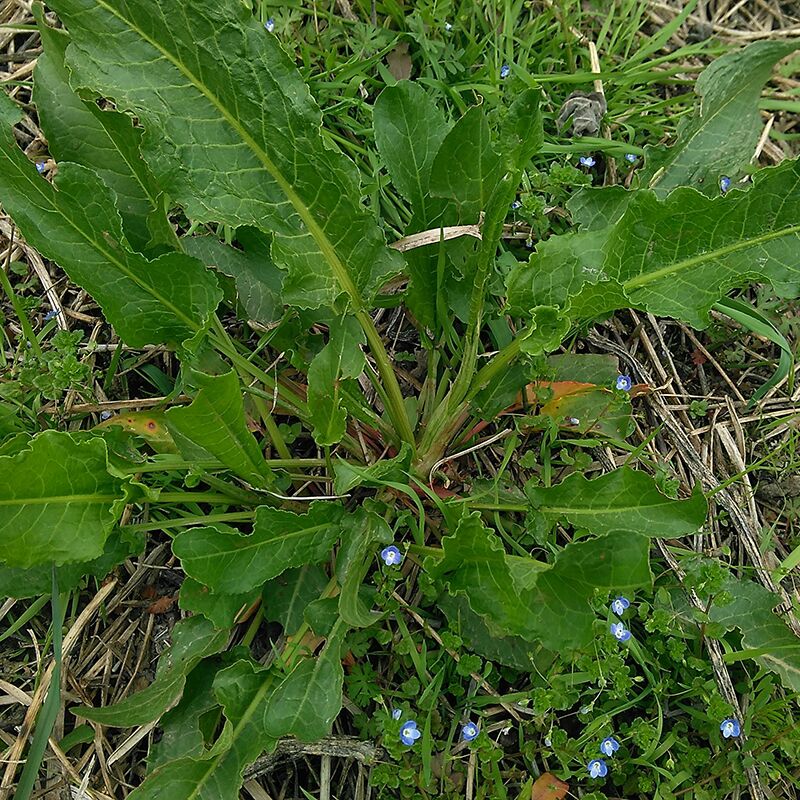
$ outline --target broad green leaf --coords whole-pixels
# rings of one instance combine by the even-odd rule
[[[160,738],[153,743],[148,754],[148,772],[152,772],[159,767],[171,761],[181,758],[200,755],[204,748],[205,741],[201,725],[201,718],[219,704],[212,690],[215,675],[220,667],[215,658],[206,658],[198,664],[188,673],[180,702],[159,719]]]
[[[572,381],[590,383],[601,385],[613,386],[619,373],[619,363],[616,356],[590,353],[564,353],[547,357],[547,366],[552,371],[552,381]]]
[[[797,49],[797,41],[758,41],[723,56],[706,68],[696,82],[695,90],[701,99],[700,108],[680,126],[676,143],[670,148],[647,147],[645,165],[639,176],[643,185],[649,185],[661,198],[679,186],[691,186],[708,195],[718,195],[721,176],[734,178],[745,170],[753,155],[762,127],[758,104],[763,86],[769,78],[776,61]]]
[[[428,94],[417,84],[406,80],[384,89],[375,102],[373,110],[373,122],[376,145],[395,185],[409,201],[415,214],[426,222],[430,219],[430,204],[429,179],[433,163],[440,146],[448,131],[448,126],[442,112]]]
[[[134,128],[130,116],[116,112],[100,110],[96,103],[82,100],[71,89],[64,57],[70,39],[63,31],[50,28],[43,19],[38,5],[37,20],[44,51],[38,58],[34,75],[33,99],[39,116],[39,123],[47,138],[50,153],[59,162],[75,162],[93,170],[113,192],[127,238],[133,248],[140,251],[154,244],[165,244],[174,249],[177,239],[165,213],[164,200],[139,152],[143,130]]]
[[[648,474],[625,466],[590,480],[580,473],[574,473],[557,485],[550,487],[527,487],[526,492],[533,507],[552,523],[565,520],[574,527],[587,529],[595,535],[608,535],[623,532],[633,532],[652,537],[671,538],[696,533],[704,524],[707,512],[707,505],[700,486],[696,484],[690,499],[676,500],[667,497],[658,490],[654,481]]]
[[[312,361],[308,371],[308,405],[310,419],[314,427],[314,439],[319,446],[330,446],[338,443],[345,434],[347,414],[343,404],[342,382],[360,376],[366,363],[364,354],[361,348],[365,341],[360,325],[354,317],[346,317],[335,321],[331,324],[329,341]]]
[[[244,249],[233,248],[210,236],[186,237],[180,240],[185,251],[207,265],[234,279],[239,300],[248,318],[267,326],[277,321],[283,314],[281,292],[284,273],[275,266],[270,257],[268,237],[255,229],[241,228],[237,232],[237,238]]]
[[[728,629],[737,628],[742,632],[742,646],[744,653],[769,670],[777,674],[785,687],[796,692],[800,691],[800,640],[773,610],[780,600],[777,596],[759,584],[752,581],[729,578],[725,589],[733,598],[732,602],[724,606],[712,605],[709,614],[710,620]]]
[[[336,494],[342,495],[359,486],[365,486],[376,487],[385,486],[387,482],[408,483],[412,452],[410,446],[404,443],[399,454],[393,458],[383,458],[370,465],[364,466],[346,461],[342,459],[336,459],[333,464],[334,476],[334,490]]]
[[[652,578],[649,566],[649,541],[646,536],[631,532],[620,532],[611,536],[569,544],[559,553],[551,570],[543,573],[537,582],[529,601],[539,639],[546,648],[553,650],[584,645],[590,640],[595,617],[588,604],[596,590],[623,591],[652,586]]]
[[[432,194],[450,200],[457,213],[456,222],[463,224],[477,224],[481,212],[485,210],[502,174],[502,162],[492,143],[491,135],[484,110],[477,106],[469,109],[457,122],[441,144],[431,170],[430,189]]]
[[[61,164],[54,185],[45,180],[17,146],[10,129],[0,127],[0,200],[29,243],[43,255],[58,263],[72,280],[92,295],[124,341],[134,347],[164,343],[176,345],[202,331],[221,296],[214,277],[200,262],[180,253],[165,254],[152,261],[127,249],[121,244],[123,233],[111,190],[91,171],[79,165],[68,163]]]
[[[187,675],[203,658],[221,651],[227,643],[229,631],[216,629],[210,622],[202,617],[189,617],[176,624],[172,633],[172,644],[168,651],[160,658],[155,679],[151,685],[113,705],[101,708],[80,707],[72,709],[75,714],[105,725],[124,727],[142,725],[157,719],[178,702],[182,695]]]
[[[507,301],[510,313],[525,317],[537,306],[554,306],[567,307],[571,297],[576,295],[585,284],[595,284],[604,278],[602,270],[603,260],[603,247],[608,236],[608,231],[598,231],[570,233],[552,237],[539,244],[527,263],[521,261],[507,276]]]
[[[629,305],[655,314],[673,316],[700,328],[708,324],[708,311],[730,289],[758,280],[768,281],[781,296],[795,296],[800,290],[800,202],[797,189],[800,184],[800,161],[788,161],[778,167],[763,170],[755,175],[752,188],[746,192],[731,190],[726,196],[709,198],[692,189],[676,189],[662,202],[650,191],[635,192],[628,200],[625,213],[613,227],[556,236],[539,245],[528,266],[521,263],[508,277],[508,302],[512,312],[524,315],[536,304],[566,306],[573,320],[586,320]]]
[[[66,563],[58,568],[58,582],[60,590],[69,591],[83,584],[85,580],[92,577],[102,579],[117,565],[121,563],[127,558],[144,550],[145,540],[144,534],[133,534],[125,529],[118,528],[113,530],[106,541],[102,554],[91,561],[72,562]],[[52,563],[46,563],[35,565],[28,568],[19,568],[0,563],[0,597],[11,597],[20,599],[48,594],[52,587]]]
[[[374,587],[364,585],[366,574],[374,566],[376,553],[394,540],[392,530],[384,519],[376,513],[362,506],[348,518],[349,524],[343,532],[341,545],[337,554],[336,565],[336,576],[341,587],[339,598],[339,612],[343,621],[352,627],[367,627],[380,619],[381,615],[371,611],[375,593]]]
[[[277,742],[265,733],[262,723],[265,704],[274,685],[273,673],[243,659],[216,674],[213,687],[217,700],[223,707],[226,720],[223,731],[212,747],[195,757],[186,757],[161,764],[144,783],[128,796],[132,800],[239,800],[243,769],[263,752],[273,750]]]
[[[620,185],[599,187],[583,187],[570,197],[566,204],[575,226],[584,231],[601,230],[609,227],[618,222],[626,210],[630,199],[635,196],[635,192],[628,190]]]
[[[166,412],[167,423],[171,432],[175,432],[207,451],[238,475],[256,486],[262,486],[269,481],[270,473],[256,440],[247,428],[239,380],[235,372],[231,371],[219,376],[214,376],[195,373],[201,388],[191,405],[184,407],[175,407]]]
[[[0,124],[4,127],[15,125],[23,119],[23,109],[2,89],[0,89]]]
[[[660,203],[651,192],[639,193],[629,203],[627,211],[611,232],[605,248],[604,273],[621,284],[632,305],[660,315],[674,316],[700,328],[708,324],[708,311],[729,289],[761,279],[770,282],[780,295],[795,296],[800,286],[800,161],[792,161],[756,174],[749,192],[730,191],[725,197],[708,198],[692,189],[677,189]]]
[[[532,641],[540,641],[547,649],[558,650],[585,645],[590,639],[594,616],[589,601],[596,588],[619,590],[651,585],[648,539],[638,533],[620,532],[612,536],[568,544],[558,555],[552,565],[517,557],[507,558],[499,538],[482,524],[479,514],[463,515],[453,535],[443,538],[443,558],[426,558],[425,567],[432,577],[443,582],[452,594],[465,594],[472,610],[483,618],[491,629]]]
[[[500,128],[500,139],[502,146],[502,151],[508,167],[516,171],[526,168],[531,158],[540,151],[544,143],[544,136],[542,114],[540,104],[542,93],[537,89],[526,89],[515,98],[502,121]]]
[[[215,591],[230,594],[244,593],[277,576],[287,569],[309,563],[318,563],[330,557],[332,547],[340,535],[344,509],[336,502],[320,501],[312,504],[306,514],[300,515],[287,511],[262,506],[257,509],[253,532],[248,535],[223,532],[213,527],[197,528],[179,533],[173,541],[173,551],[180,560],[186,573]]]
[[[570,430],[585,434],[598,434],[620,442],[632,434],[634,427],[631,402],[628,395],[599,386],[581,387],[581,388],[555,397],[544,404],[538,411],[538,415],[552,418],[559,425],[568,426]]]
[[[14,456],[0,457],[0,561],[9,567],[28,568],[38,565],[88,561],[101,557],[105,543],[132,490],[124,481],[109,474],[107,448],[102,440],[77,441],[65,432],[45,431],[32,439],[28,448]]]
[[[290,734],[301,741],[309,742],[317,740],[330,733],[332,724],[342,707],[343,668],[341,662],[341,647],[346,627],[338,622],[318,657],[302,660],[273,692],[264,712],[263,724],[265,732],[276,739]]]
[[[249,608],[258,598],[258,589],[242,594],[227,594],[216,592],[212,592],[209,588],[187,576],[181,585],[179,599],[179,608],[200,614],[210,620],[216,628],[231,628],[239,614]]]
[[[469,650],[491,661],[528,673],[536,670],[545,671],[553,659],[553,655],[539,646],[533,644],[518,636],[505,636],[490,628],[486,621],[471,609],[466,597],[450,595],[445,592],[437,600],[437,606],[445,613],[451,630],[462,638]]]
[[[287,570],[264,585],[262,597],[262,606],[266,619],[280,623],[287,634],[291,634],[298,630],[303,621],[304,609],[312,602],[320,597],[329,580],[322,566],[307,564],[300,567]]]
[[[321,114],[301,76],[275,36],[268,33],[239,0],[224,0],[211,4],[197,0],[159,0],[155,2],[96,0],[56,0],[49,4],[67,25],[72,43],[67,53],[73,84],[113,97],[119,110],[134,112],[146,130],[141,150],[158,183],[193,221],[255,226],[273,233],[272,259],[287,271],[283,291],[286,303],[307,309],[331,304],[344,292],[357,309],[390,277],[403,270],[399,255],[386,247],[382,231],[361,204],[357,169],[342,153],[327,146],[320,132]]]
[[[533,308],[529,311],[530,321],[526,333],[521,338],[520,351],[528,355],[538,355],[557,349],[570,330],[570,321],[557,306],[541,305]]]

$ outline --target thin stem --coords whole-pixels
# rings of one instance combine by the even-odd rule
[[[155,530],[165,530],[195,525],[208,524],[216,522],[243,522],[252,521],[255,516],[255,511],[241,512],[223,513],[211,515],[194,515],[175,519],[165,520],[122,526],[123,530],[136,532],[137,531],[145,532]]]
[[[362,327],[382,381],[385,394],[386,410],[393,424],[395,431],[401,442],[408,442],[414,449],[415,445],[414,434],[406,412],[404,400],[392,363],[372,319],[365,310],[356,310],[355,315]]]
[[[20,323],[25,339],[29,342],[31,351],[35,357],[42,357],[42,350],[35,333],[22,304],[16,294],[11,284],[6,271],[10,265],[12,252],[14,248],[13,231],[13,227],[12,232],[8,247],[6,262],[4,266],[0,267],[0,284],[8,298]]]

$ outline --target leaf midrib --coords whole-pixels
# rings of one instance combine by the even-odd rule
[[[48,207],[104,258],[113,265],[125,276],[173,313],[176,317],[193,330],[198,331],[202,328],[197,322],[183,313],[180,308],[158,292],[152,284],[145,283],[110,251],[102,246],[100,242],[90,235],[63,212],[55,200],[56,188],[51,185],[53,196],[49,196],[40,185],[40,181],[32,179],[12,157],[8,161]],[[57,262],[62,263],[63,259],[54,258]]]
[[[76,495],[23,498],[0,499],[0,506],[37,505],[80,503],[98,504],[103,503],[112,503],[121,498],[116,494],[104,495],[90,494],[88,495]]]
[[[798,224],[750,238],[718,249],[682,260],[653,271],[648,271],[626,281],[622,285],[625,291],[637,289],[694,266],[743,250],[786,236],[800,233],[800,224]]]
[[[105,0],[96,0],[97,4],[106,10],[128,27],[133,32],[147,42],[188,79],[192,84],[220,113],[231,127],[251,150],[286,196],[304,223],[319,247],[341,287],[349,296],[356,310],[361,310],[363,306],[359,291],[335,251],[334,247],[305,204],[286,180],[266,152],[228,110],[211,89],[184,64],[148,35],[131,20],[122,15]]]

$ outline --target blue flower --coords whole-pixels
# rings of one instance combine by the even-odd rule
[[[36,163],[36,168],[37,170],[40,174],[44,172],[46,168],[46,163],[43,161],[39,161],[37,162]]]
[[[588,771],[591,778],[605,777],[607,775],[608,769],[603,759],[594,759],[589,762],[587,766]]]
[[[626,153],[624,156],[625,160],[626,160],[630,163],[634,163],[636,162],[638,157],[635,154],[631,153]]]
[[[474,740],[479,734],[479,726],[471,721],[464,724],[461,731],[462,739],[467,742]]]
[[[269,18],[264,24],[265,29],[270,33],[274,33],[275,23],[273,18]]]
[[[393,566],[398,565],[403,561],[403,556],[397,547],[392,545],[383,549],[380,554],[384,562],[388,566]]]
[[[612,601],[611,605],[611,609],[616,615],[620,616],[624,613],[625,609],[630,608],[630,601],[622,595]]]
[[[445,22],[445,30],[448,32],[452,31],[452,24],[449,22]]]
[[[619,375],[616,380],[616,389],[623,391],[630,391],[632,385],[632,381],[630,377],[626,375]]]
[[[46,313],[46,314],[44,318],[45,321],[49,321],[56,317],[58,313],[56,310],[51,310]]]
[[[724,738],[738,737],[740,735],[741,731],[740,723],[734,718],[726,718],[720,725],[720,729]]]
[[[591,156],[581,156],[579,159],[580,164],[586,167],[593,167],[596,163],[595,159]]]
[[[515,200],[511,205],[511,209],[514,210],[519,209],[522,205],[520,201]]]
[[[100,412],[100,417],[101,421],[104,421],[110,419],[113,415],[111,411],[105,410]]]
[[[624,642],[631,638],[631,633],[622,622],[617,623],[612,623],[610,626],[610,631],[618,641]]]
[[[503,79],[507,78],[510,74],[511,70],[508,64],[504,64],[501,68],[500,73],[500,78]]]
[[[607,737],[601,742],[600,747],[601,752],[608,757],[612,757],[615,752],[619,750],[620,746],[619,742],[613,737]]]
[[[731,179],[726,176],[722,176],[719,182],[719,185],[721,193],[724,194],[729,190],[731,183]]]
[[[400,731],[400,738],[403,744],[407,746],[413,746],[416,740],[421,737],[421,732],[417,729],[417,725],[416,721],[411,720],[404,723]]]

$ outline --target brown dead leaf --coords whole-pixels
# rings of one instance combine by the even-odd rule
[[[412,60],[409,54],[409,48],[407,42],[400,42],[394,49],[387,54],[386,58],[389,71],[396,80],[405,80],[410,78],[412,69]]]
[[[707,360],[706,356],[698,349],[694,349],[691,355],[692,362],[695,366],[699,366],[705,364]]]
[[[147,608],[147,612],[151,614],[158,615],[166,613],[172,608],[176,600],[176,595],[167,595],[161,597],[156,600]]]
[[[545,772],[536,780],[532,788],[531,796],[531,800],[562,800],[565,796],[569,788],[568,784],[562,781],[549,773]]]

